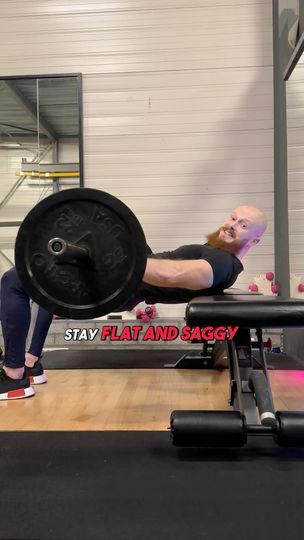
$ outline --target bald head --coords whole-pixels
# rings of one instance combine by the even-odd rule
[[[250,220],[253,226],[252,229],[259,239],[263,235],[266,229],[268,224],[267,219],[264,213],[258,208],[254,206],[244,205],[246,206],[241,206],[235,209],[234,214],[241,215]]]
[[[240,259],[248,252],[250,248],[259,243],[261,237],[264,233],[267,227],[267,221],[266,217],[260,209],[254,206],[247,205],[238,207],[234,210],[221,227],[216,231],[207,236],[208,242],[211,246],[220,248],[234,254]]]

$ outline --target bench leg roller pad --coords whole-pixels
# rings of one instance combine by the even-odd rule
[[[247,438],[245,419],[243,415],[237,411],[198,411],[192,410],[186,411],[180,410],[171,412],[170,425],[172,438],[174,446],[183,447],[240,447],[246,444]]]
[[[276,438],[276,442],[281,446],[293,446],[295,447],[304,446],[304,412],[300,411],[279,411],[275,414],[278,422],[278,426]]]

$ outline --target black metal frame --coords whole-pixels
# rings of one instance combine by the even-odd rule
[[[263,435],[272,436],[275,442],[280,446],[291,446],[304,447],[304,411],[275,411],[268,375],[267,365],[262,338],[262,331],[260,327],[256,329],[258,345],[260,351],[262,371],[253,369],[253,363],[251,337],[249,328],[240,328],[237,335],[228,345],[228,352],[230,383],[230,399],[231,411],[213,410],[176,410],[171,412],[170,423],[172,441],[175,446],[192,447],[223,447],[244,446],[247,441],[247,435]]]
[[[77,73],[47,74],[16,75],[10,76],[0,75],[0,80],[34,79],[63,78],[69,78],[74,77],[77,81],[78,114],[79,121],[78,126],[79,153],[79,172],[80,174],[79,179],[80,187],[84,187],[84,165],[83,142],[83,108],[82,77],[82,73],[78,72]]]
[[[206,340],[197,341],[197,342],[202,343],[202,349],[188,352],[184,354],[174,363],[168,363],[164,364],[164,368],[192,369],[209,369],[213,367],[212,345]],[[196,341],[192,341],[194,344]]]
[[[238,332],[234,339],[228,343],[229,356],[228,354],[230,381],[230,398],[229,402],[234,410],[238,411],[245,416],[248,433],[261,432],[273,434],[276,429],[276,420],[272,394],[268,374],[267,364],[262,337],[262,331],[260,328],[256,329],[257,340],[260,353],[262,372],[259,373],[259,380],[254,376],[250,329],[241,328]]]
[[[299,39],[290,59],[285,69],[283,77],[284,81],[288,81],[292,73],[298,62],[304,51],[304,32],[303,32]]]

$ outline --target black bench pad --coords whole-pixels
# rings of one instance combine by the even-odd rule
[[[258,295],[239,292],[227,291],[223,295],[213,296],[204,296],[195,298],[190,301],[186,309],[186,324],[192,327],[197,326],[225,326],[229,325],[247,328],[270,328],[299,327],[304,326],[304,300],[300,299]]]

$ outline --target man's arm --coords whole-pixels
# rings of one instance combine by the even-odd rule
[[[196,260],[169,260],[148,258],[145,273],[143,279],[145,283],[161,287],[166,287],[183,288],[193,290],[197,290],[209,288],[213,285],[213,271],[211,265],[205,260],[200,259]]]

